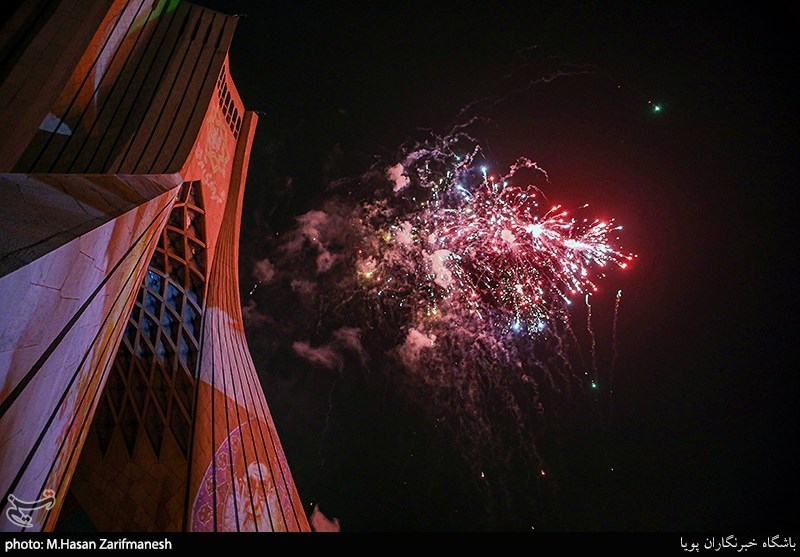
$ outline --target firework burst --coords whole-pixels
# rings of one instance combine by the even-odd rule
[[[610,393],[610,373],[603,375],[595,344],[590,299],[608,272],[626,267],[634,257],[618,246],[621,227],[609,220],[591,218],[586,204],[573,213],[550,202],[536,184],[549,182],[546,172],[528,158],[519,158],[505,175],[495,176],[481,164],[484,155],[476,142],[460,129],[453,134],[409,146],[396,164],[378,164],[356,180],[338,181],[321,207],[298,217],[296,227],[278,238],[268,259],[257,267],[258,293],[270,314],[264,321],[281,324],[270,330],[276,349],[288,349],[311,366],[342,374],[353,373],[392,385],[438,435],[457,446],[481,487],[499,497],[511,497],[503,478],[521,472],[533,490],[559,476],[540,452],[540,432],[581,416],[584,410],[563,414],[559,408],[574,407],[573,393],[587,394],[593,403],[579,406],[593,413],[599,396]],[[571,315],[585,311],[577,301],[586,301],[587,335],[573,329]],[[522,491],[518,493],[528,506],[532,499]],[[335,410],[332,393],[328,417]]]
[[[476,168],[473,161],[480,150],[476,147],[464,155],[457,155],[451,143],[444,147],[416,150],[401,163],[390,168],[387,177],[394,182],[393,193],[408,203],[394,210],[380,212],[384,219],[367,219],[367,223],[378,222],[358,252],[355,266],[363,287],[387,304],[398,303],[431,317],[446,311],[483,320],[504,332],[524,330],[533,336],[542,333],[551,322],[568,320],[567,310],[573,299],[598,290],[597,282],[610,268],[626,268],[633,256],[614,246],[621,228],[612,221],[574,217],[559,205],[551,206],[538,186],[520,183],[516,178],[521,169],[531,169],[547,178],[540,166],[525,157],[518,160],[506,175],[496,178],[488,174],[487,167]]]

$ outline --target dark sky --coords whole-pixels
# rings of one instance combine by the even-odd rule
[[[320,202],[332,159],[340,172],[364,170],[372,154],[389,155],[422,127],[443,131],[467,102],[486,98],[474,111],[494,121],[479,131],[491,163],[502,169],[522,154],[531,157],[550,173],[549,198],[573,206],[585,202],[625,224],[625,246],[641,256],[632,271],[614,280],[625,290],[620,325],[614,420],[602,441],[616,472],[588,477],[580,461],[591,453],[581,432],[567,431],[558,455],[563,469],[546,528],[582,530],[687,530],[796,529],[798,410],[796,283],[796,67],[791,29],[797,29],[799,11],[788,3],[686,7],[661,2],[425,3],[403,2],[226,2],[198,1],[228,13],[243,13],[231,50],[232,73],[246,106],[262,112],[251,160],[241,254],[243,300],[247,301],[253,261],[263,257],[260,235],[287,227],[292,218]],[[471,482],[464,480],[456,456],[430,446],[415,417],[367,384],[352,383],[337,390],[328,435],[321,438],[332,380],[307,370],[273,370],[265,360],[265,340],[250,332],[249,340],[302,500],[319,504],[349,530],[447,530],[522,529],[526,517],[497,518]],[[538,78],[574,68],[592,69],[592,73],[561,77],[545,84],[530,84]],[[648,100],[664,108],[655,114]]]

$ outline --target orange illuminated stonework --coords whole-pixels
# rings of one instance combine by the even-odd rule
[[[243,329],[237,269],[242,200],[257,116],[245,109],[230,75],[228,53],[236,18],[175,0],[65,0],[58,2],[24,2],[0,31],[0,49],[7,54],[0,76],[0,302],[6,313],[0,326],[0,531],[54,530],[78,516],[99,530],[166,531],[308,531],[309,526],[250,355]]]

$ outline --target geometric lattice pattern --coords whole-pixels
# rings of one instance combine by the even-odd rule
[[[219,75],[217,83],[219,105],[226,120],[235,138],[238,139],[242,122],[241,116],[233,102],[227,87],[227,79],[226,64],[223,65]]]
[[[120,428],[128,453],[132,458],[137,439],[143,429],[157,456],[160,452],[165,430],[170,429],[185,458],[191,441],[191,419],[194,400],[206,280],[206,252],[203,205],[199,193],[199,183],[185,183],[162,234],[137,297],[107,384],[106,393],[98,408],[95,426],[101,450],[104,455],[116,428]]]

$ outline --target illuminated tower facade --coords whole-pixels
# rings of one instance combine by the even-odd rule
[[[302,531],[310,529],[245,341],[238,289],[238,241],[245,181],[257,117],[244,107],[230,75],[228,53],[237,18],[174,0],[32,0],[22,3],[0,31],[0,298],[4,312],[0,329],[0,531],[52,530],[64,505],[80,509],[99,530]]]

